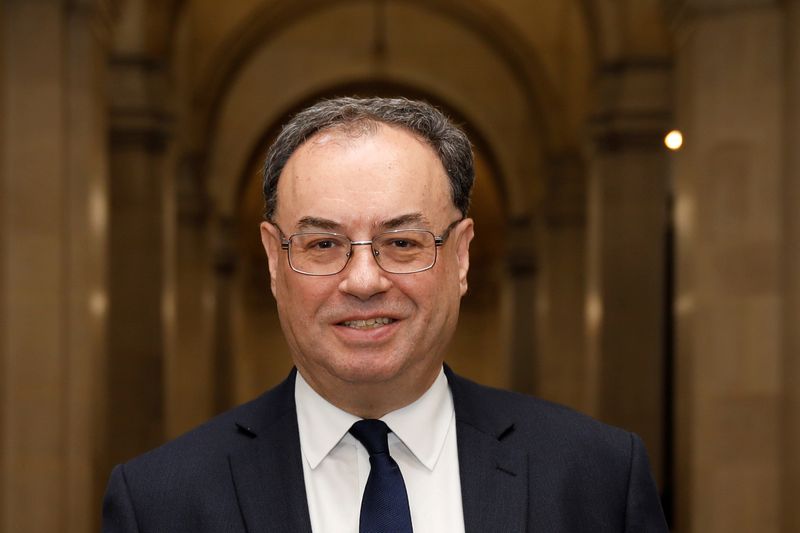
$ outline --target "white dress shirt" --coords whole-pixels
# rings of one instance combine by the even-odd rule
[[[414,533],[461,533],[464,528],[457,449],[455,415],[452,397],[444,372],[440,372],[432,386],[415,402],[380,418],[392,429],[388,439],[390,454],[399,465],[407,490]],[[305,485],[313,533],[358,533],[361,500],[370,470],[369,457],[364,447],[347,431],[359,418],[332,405],[313,390],[298,372],[295,387],[295,394]]]

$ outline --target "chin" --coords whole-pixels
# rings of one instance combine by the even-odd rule
[[[396,359],[388,357],[371,357],[362,359],[350,360],[337,368],[333,369],[335,374],[342,380],[354,384],[378,384],[387,382],[392,380],[398,376],[408,372],[408,360]]]

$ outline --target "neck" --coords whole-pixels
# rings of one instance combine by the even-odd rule
[[[405,376],[403,380],[391,380],[380,382],[358,383],[345,382],[338,380],[332,384],[316,379],[314,375],[298,367],[298,371],[302,374],[303,378],[316,393],[333,405],[344,411],[364,419],[377,419],[391,412],[402,408],[416,401],[431,387],[439,374],[441,364],[434,371],[412,380]]]

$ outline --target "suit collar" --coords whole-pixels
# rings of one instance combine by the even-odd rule
[[[294,397],[295,369],[287,379],[244,409],[236,422],[243,441],[241,446],[229,455],[229,465],[247,532],[310,532],[311,528],[304,482]]]
[[[467,531],[525,531],[528,501],[528,468],[527,455],[512,445],[515,421],[507,412],[497,410],[497,403],[492,401],[489,390],[454,374],[450,368],[445,365],[445,371],[453,396],[457,425],[457,441],[465,526]]]
[[[286,380],[244,409],[236,422],[244,444],[229,455],[229,464],[247,532],[311,532],[305,488],[294,397],[295,369]],[[498,410],[487,389],[458,376],[446,364],[444,370],[453,395],[457,426],[457,441],[465,526],[467,533],[485,531],[525,531],[528,500],[528,467],[527,456],[510,444],[514,433],[514,420],[508,413]]]

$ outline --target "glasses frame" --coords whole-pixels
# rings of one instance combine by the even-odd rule
[[[300,274],[312,276],[330,276],[338,274],[345,270],[353,255],[353,247],[371,245],[376,238],[382,235],[412,231],[426,232],[434,237],[434,255],[432,263],[427,267],[407,272],[393,272],[381,265],[378,259],[379,251],[372,248],[371,255],[380,269],[388,273],[398,275],[413,274],[425,271],[434,267],[438,258],[438,248],[444,245],[450,234],[457,224],[465,219],[459,218],[448,225],[440,235],[436,236],[432,231],[421,228],[406,228],[384,231],[373,236],[371,240],[354,241],[346,235],[334,232],[298,232],[287,236],[276,222],[269,221],[279,230],[281,237],[281,249],[287,251],[287,262],[292,270]],[[343,238],[351,243],[346,255],[346,260],[341,269],[331,273],[321,274],[307,272],[299,269],[292,263],[290,244],[293,237],[310,234],[321,235],[330,235]]]

